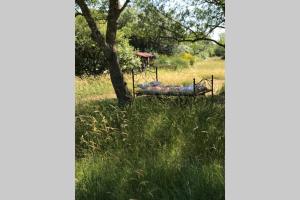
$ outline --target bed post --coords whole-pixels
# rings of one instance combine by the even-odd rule
[[[213,99],[214,94],[213,89],[214,91],[214,79],[212,74],[211,84],[212,86],[211,91],[212,97]]]
[[[132,88],[133,94],[133,98],[135,98],[135,92],[134,79],[134,69],[132,69]]]
[[[156,77],[156,81],[158,81],[158,75],[157,66],[155,69]]]
[[[195,82],[195,78],[193,78],[193,93],[195,97],[196,95],[196,91]]]

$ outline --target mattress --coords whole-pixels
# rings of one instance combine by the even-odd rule
[[[175,85],[163,85],[162,83],[154,81],[155,82],[145,83],[137,85],[138,87],[138,91],[137,89],[136,94],[141,95],[188,95],[195,95],[194,92],[194,88],[193,84],[187,86]],[[196,95],[207,93],[208,89],[205,85],[201,84],[196,84],[195,87],[195,91]]]

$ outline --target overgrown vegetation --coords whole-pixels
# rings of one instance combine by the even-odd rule
[[[225,29],[225,0],[208,1],[204,0],[157,1],[143,0],[124,1],[122,6],[118,0],[99,1],[95,0],[76,0],[75,42],[76,52],[76,110],[75,114],[76,124],[76,200],[170,200],[225,200],[224,176],[225,142],[224,129],[225,107],[224,103],[225,93],[224,80],[225,34],[221,35],[219,41],[210,37],[216,28]],[[137,97],[132,102],[132,77],[128,70],[140,67],[141,63],[139,58],[135,56],[136,51],[146,51],[156,54],[156,59],[151,63],[152,67],[158,67],[158,80],[164,84],[191,85],[194,77],[197,82],[204,78],[209,78],[214,74],[214,96],[188,97]],[[135,84],[155,81],[155,74],[146,70],[135,76]]]
[[[76,35],[75,46],[75,53],[76,51],[75,60],[75,73],[77,76],[88,75],[99,75],[103,73],[108,68],[103,51],[104,49],[99,48],[94,41],[90,38],[91,32],[85,20],[82,16],[76,17],[75,26],[76,30],[75,35]],[[129,40],[122,31],[119,31],[117,35],[117,51],[118,49],[120,63],[123,71],[133,68],[138,68],[141,64],[140,59],[136,56],[133,47],[129,45]],[[106,23],[102,18],[103,16],[97,12],[93,12],[93,14],[99,24]],[[104,30],[101,31],[105,32]]]
[[[164,100],[139,98],[132,105],[122,109],[116,106],[114,102],[108,101],[84,103],[76,108],[76,154],[79,159],[76,164],[76,199],[146,199],[224,199],[224,103],[211,104],[210,99],[200,98],[195,99],[191,98],[169,98]]]
[[[179,55],[171,56],[161,55],[154,61],[154,65],[157,67],[161,68],[177,70],[178,69],[182,69],[188,67],[189,67],[190,64],[189,59],[185,59],[183,58]]]
[[[219,200],[224,199],[224,110],[224,95],[215,96],[212,105],[210,97],[184,98],[150,98],[137,98],[132,105],[121,108],[117,106],[108,75],[103,75],[98,77],[87,77],[76,80],[76,199],[81,200],[103,199],[107,200],[130,199],[205,199]],[[191,83],[193,75],[199,78],[215,74],[219,74],[216,78],[216,92],[220,93],[224,80],[224,61],[211,59],[206,61],[198,61],[192,66],[179,70],[160,69],[159,74],[163,83],[183,84]],[[131,78],[130,74],[125,74],[125,79],[129,82]],[[144,81],[142,73],[136,80]],[[152,77],[148,75],[146,80],[150,81]]]

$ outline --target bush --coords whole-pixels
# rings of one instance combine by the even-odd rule
[[[117,37],[117,49],[120,63],[122,71],[127,71],[134,68],[138,68],[141,66],[141,62],[140,58],[135,55],[134,47],[130,46],[129,41],[125,36],[123,32],[119,31]]]
[[[106,68],[105,61],[102,48],[101,50],[91,38],[90,36],[91,32],[89,28],[86,23],[85,19],[81,16],[77,16],[79,17],[76,17],[75,36],[75,75],[80,76],[85,74],[88,75],[92,75],[101,74],[105,69]]]
[[[198,56],[199,58],[204,60],[205,59],[206,59],[212,55],[207,51],[203,51],[199,53]]]
[[[190,63],[190,61],[181,57],[182,56],[174,55],[176,56],[171,56],[161,55],[154,61],[154,65],[160,68],[172,69],[174,70],[188,67]]]
[[[103,52],[102,50],[97,47],[96,46],[96,45],[89,41],[83,42],[76,41],[75,44],[75,75],[77,76],[81,76],[85,74],[88,75],[94,75],[101,74],[106,68]]]
[[[225,59],[225,48],[220,46],[217,46],[215,49],[215,55],[221,57],[223,59]],[[225,44],[225,33],[221,33],[220,36],[219,42],[222,44]]]
[[[192,54],[188,53],[183,53],[182,55],[181,53],[181,58],[189,62],[191,66],[192,65],[193,65],[195,61],[195,58]]]
[[[103,48],[99,48],[97,44],[91,39],[91,32],[85,21],[82,16],[76,17],[75,46],[75,75],[79,76],[86,75],[95,75],[102,74],[108,68],[103,51]],[[127,39],[122,31],[118,31],[117,38],[117,48],[121,69],[125,71],[132,68],[138,67],[141,65],[140,60],[135,54],[133,47],[130,47],[128,37]],[[105,29],[100,31],[105,32]]]
[[[222,58],[223,59],[225,59],[225,48],[224,48],[220,46],[216,47],[215,51],[215,55]]]
[[[188,53],[192,53],[193,51],[193,49],[187,44],[179,44],[174,51],[176,54]]]
[[[206,41],[196,41],[198,42],[190,43],[182,43],[177,46],[175,50],[176,53],[180,55],[183,55],[186,59],[190,59],[188,58],[192,59],[189,61],[192,66],[195,60],[195,57],[202,59],[208,59],[206,58],[215,56],[215,53],[216,45],[210,42]]]

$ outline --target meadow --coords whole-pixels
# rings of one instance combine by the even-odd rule
[[[76,78],[76,176],[76,200],[130,200],[164,199],[193,200],[218,200],[225,199],[224,176],[225,137],[224,133],[225,125],[224,84],[224,60],[216,59],[209,59],[202,61],[198,61],[188,68],[174,70],[166,69],[159,69],[159,81],[170,84],[191,84],[194,77],[196,80],[214,75],[217,94],[212,101],[211,96],[194,98],[188,97],[165,97],[161,98],[149,97],[137,97],[133,104],[123,107],[118,107],[108,75],[93,77]],[[139,82],[149,81],[153,80],[153,75],[139,74],[136,79]],[[130,90],[132,82],[130,74],[124,74]]]

